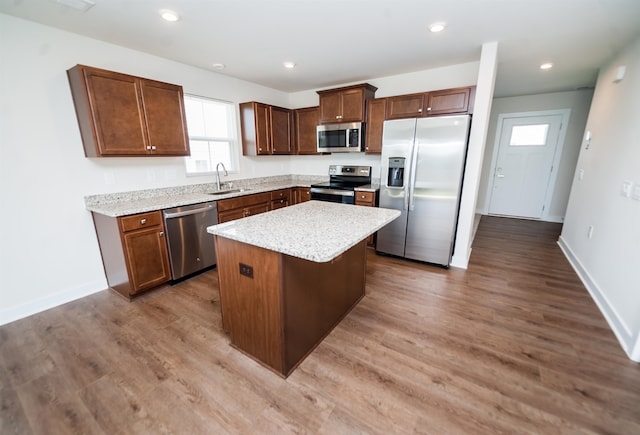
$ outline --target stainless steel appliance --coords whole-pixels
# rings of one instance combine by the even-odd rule
[[[381,169],[381,179],[379,207],[398,209],[402,212],[400,217],[377,232],[376,252],[442,265],[448,267],[453,251],[453,244],[457,225],[460,197],[470,124],[470,116],[454,116],[384,121]]]
[[[213,237],[206,231],[207,227],[218,224],[216,201],[184,206],[163,210],[171,268],[172,280],[175,281],[202,270],[216,265],[216,258]]]
[[[363,143],[365,137],[364,130],[364,123],[354,122],[356,123],[325,124],[327,125],[317,125],[317,152],[360,152],[364,150]]]
[[[355,204],[355,188],[364,185],[371,184],[371,166],[362,166],[330,165],[329,170],[329,174],[330,178],[329,182],[310,185],[311,199],[325,201],[351,204]]]

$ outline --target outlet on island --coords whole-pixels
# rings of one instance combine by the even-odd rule
[[[239,263],[239,273],[249,278],[253,278],[253,267],[245,264],[243,263]]]

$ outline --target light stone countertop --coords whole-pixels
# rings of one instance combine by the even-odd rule
[[[382,208],[358,206],[320,201],[310,201],[252,216],[208,227],[207,232],[219,236],[300,258],[320,263],[330,261],[395,219],[400,215],[400,211]]]
[[[281,176],[267,178],[232,181],[233,185],[232,189],[242,188],[244,191],[213,195],[207,194],[216,190],[214,183],[139,191],[89,196],[85,197],[85,206],[88,211],[99,213],[111,217],[116,217],[166,209],[181,206],[221,200],[229,198],[294,187],[307,187],[311,184],[326,181],[327,177]]]

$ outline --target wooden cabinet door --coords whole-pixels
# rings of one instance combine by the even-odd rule
[[[420,117],[425,116],[425,103],[428,94],[422,93],[412,94],[390,97],[387,98],[386,109],[386,119],[396,119]]]
[[[245,217],[245,212],[244,208],[239,208],[241,209],[236,209],[220,212],[218,214],[218,223],[222,223],[238,219]]]
[[[468,87],[466,88],[449,89],[440,91],[429,92],[427,108],[427,115],[431,116],[447,114],[467,113],[469,109],[470,94],[472,89]]]
[[[356,89],[346,90],[341,93],[341,102],[342,106],[340,122],[359,122],[365,120],[365,105],[364,90],[360,88]]]
[[[132,76],[104,70],[78,66],[69,71],[69,77],[76,104],[76,112],[79,120],[86,156],[91,157],[102,155],[134,155],[147,154],[149,143],[145,125],[142,95],[138,79]],[[79,87],[86,87],[89,106],[81,110],[82,101],[78,101],[83,93]],[[84,75],[83,82],[77,83],[81,80],[80,75]]]
[[[310,194],[310,187],[297,187],[293,189],[293,194],[294,198],[293,200],[293,204],[297,204],[308,201],[311,199]]]
[[[132,283],[133,289],[133,293],[159,285],[169,281],[171,275],[169,267],[167,248],[164,235],[164,230],[162,226],[156,226],[145,229],[129,232],[123,234],[124,249],[126,253],[127,265]]]
[[[308,108],[297,109],[294,111],[295,127],[295,149],[297,154],[318,154],[317,149],[317,127],[319,120],[319,107],[310,107]]]
[[[264,155],[271,154],[270,141],[271,140],[269,128],[270,122],[270,113],[269,106],[265,104],[256,102],[240,103],[241,140],[242,138],[243,155],[249,156]]]
[[[382,141],[383,127],[385,118],[386,106],[386,101],[386,98],[367,100],[367,117],[365,147],[366,154],[380,154],[382,149]]]
[[[332,123],[341,122],[340,117],[342,113],[342,100],[340,92],[330,92],[328,93],[324,93],[319,95],[320,106],[319,104],[320,110],[319,123]]]
[[[149,140],[149,150],[152,154],[178,156],[186,156],[190,154],[188,137],[186,128],[184,103],[182,87],[176,85],[148,80],[140,80],[144,105],[145,117]]]
[[[293,122],[291,110],[273,106],[270,106],[270,134],[271,150],[272,154],[292,154],[292,142]]]

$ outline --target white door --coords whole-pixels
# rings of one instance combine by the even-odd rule
[[[493,214],[532,218],[541,218],[543,214],[551,179],[554,160],[558,146],[563,117],[562,113],[550,115],[504,117],[499,134],[499,148],[493,175],[493,183],[489,208],[489,213]]]

